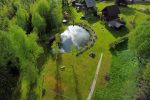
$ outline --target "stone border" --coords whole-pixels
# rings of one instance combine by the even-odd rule
[[[86,44],[88,45],[86,45],[79,50],[79,52],[77,52],[76,56],[79,56],[80,55],[93,46],[94,46],[94,44],[97,38],[97,36],[94,30],[89,26],[83,23],[77,23],[79,24],[75,24],[83,28],[88,32],[89,32],[90,35],[90,39],[88,43]]]

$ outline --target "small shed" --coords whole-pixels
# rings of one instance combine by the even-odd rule
[[[105,7],[102,11],[102,15],[103,15],[105,21],[107,22],[108,26],[116,29],[120,29],[120,28],[125,26],[125,22],[119,18],[120,11],[118,6],[116,5],[113,5]]]
[[[111,20],[119,18],[118,16],[120,13],[119,7],[116,5],[110,5],[112,6],[108,6],[103,9],[102,12],[103,15],[106,20],[107,21],[111,21]]]
[[[85,1],[87,8],[94,7],[96,6],[96,4],[95,0],[85,0]]]

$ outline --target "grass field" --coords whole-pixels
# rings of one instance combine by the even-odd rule
[[[109,50],[109,44],[121,37],[130,33],[135,27],[133,27],[130,23],[134,18],[136,15],[135,22],[136,26],[138,25],[146,19],[150,17],[149,16],[136,10],[132,9],[133,7],[135,8],[140,6],[138,5],[132,6],[132,5],[128,7],[130,8],[121,8],[121,13],[123,14],[119,15],[124,18],[126,20],[128,32],[125,34],[122,32],[116,31],[109,29],[97,18],[93,17],[89,17],[88,20],[80,20],[80,15],[81,17],[82,13],[78,13],[74,11],[75,15],[75,22],[81,22],[91,26],[96,33],[98,38],[97,39],[95,45],[91,48],[78,57],[75,56],[70,53],[62,54],[61,57],[62,60],[58,68],[57,66],[56,68],[56,63],[55,61],[51,59],[51,57],[50,53],[47,53],[45,62],[43,66],[42,76],[44,76],[40,79],[43,80],[43,87],[46,91],[44,97],[43,95],[43,100],[84,100],[86,99],[95,74],[95,72],[100,55],[103,51],[104,57],[102,61],[102,64],[97,83],[96,88],[97,89],[105,88],[107,83],[108,84],[112,85],[110,83],[106,82],[104,78],[106,74],[114,72],[115,74],[115,65],[117,65],[116,68],[120,68],[122,66],[118,66],[123,62],[117,63],[121,60],[126,60],[128,63],[127,58],[122,58],[122,55],[124,55],[128,54],[128,51],[120,52],[122,53],[117,56],[112,55],[110,51]],[[113,4],[108,2],[109,3],[97,3],[98,10],[100,11],[104,7]],[[126,65],[125,63],[125,68],[121,69],[121,71],[123,71],[134,70],[129,68],[132,67],[132,64]],[[90,52],[94,52],[96,54],[96,58],[93,59],[88,56]],[[115,88],[117,89],[110,92],[112,92],[116,91],[117,94],[119,90],[123,83],[117,83],[119,87]],[[61,71],[60,69],[61,65],[66,67],[64,71]],[[104,90],[108,91],[110,90],[106,90],[112,88],[107,88]],[[131,75],[131,73],[126,73],[128,74],[127,76]],[[115,80],[114,82],[112,84],[115,84]],[[117,75],[119,74],[118,72]],[[118,99],[113,99],[116,100]]]
[[[123,50],[125,51],[120,51],[116,53],[116,54],[112,56],[112,62],[110,71],[109,75],[110,79],[108,83],[104,86],[98,87],[94,97],[93,100],[134,100],[134,96],[137,90],[137,86],[136,88],[138,81],[137,83],[137,78],[139,70],[138,64],[136,59],[134,58],[135,56],[128,50]]]

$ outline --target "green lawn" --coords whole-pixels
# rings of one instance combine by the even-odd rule
[[[104,76],[108,73],[113,70],[111,63],[111,61],[115,63],[115,61],[112,61],[112,58],[116,60],[118,62],[117,60],[121,60],[120,59],[112,55],[109,51],[109,44],[121,37],[127,34],[122,34],[122,32],[117,32],[109,29],[98,19],[93,17],[89,17],[87,21],[81,20],[80,19],[80,15],[81,17],[82,13],[78,13],[74,11],[75,15],[75,22],[82,22],[92,27],[95,32],[96,32],[98,38],[96,41],[95,45],[91,48],[78,57],[75,56],[70,53],[64,54],[62,54],[62,60],[59,68],[56,67],[56,63],[51,58],[50,54],[47,54],[47,58],[43,66],[42,77],[44,74],[44,79],[43,88],[46,90],[45,95],[42,100],[54,100],[58,98],[60,100],[64,99],[71,98],[71,100],[85,100],[87,96],[91,86],[95,72],[100,55],[103,51],[104,57],[102,63],[101,69],[99,75],[96,87],[98,90],[100,87],[104,87],[107,83],[104,78]],[[130,10],[133,8],[121,8],[121,12],[122,12],[121,16],[127,21],[127,27],[129,31],[129,32],[135,28],[131,26],[129,22],[133,19],[135,15],[137,16],[135,21],[136,25],[140,24],[143,20],[147,19],[149,16],[140,12],[134,10]],[[98,10],[101,10],[104,6],[112,4],[113,3],[97,3]],[[96,53],[96,58],[93,59],[88,56],[91,51]],[[66,69],[63,71],[59,70],[61,66],[66,66]],[[56,80],[56,77],[59,77],[59,80]]]
[[[94,97],[93,100],[134,100],[133,98],[137,90],[136,85],[137,87],[137,76],[139,71],[138,62],[137,64],[137,59],[133,58],[136,57],[128,50],[123,50],[125,51],[120,51],[116,53],[116,54],[112,56],[112,62],[110,72],[109,74],[110,80],[109,80],[107,85],[99,87],[96,92]]]

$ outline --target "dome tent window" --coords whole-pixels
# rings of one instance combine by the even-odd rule
[[[68,27],[66,31],[64,31],[61,35],[62,44],[61,49],[62,52],[69,52],[70,51],[72,46],[77,48],[78,49],[79,49],[87,44],[87,43],[90,39],[90,34],[83,28],[79,26],[75,25],[74,26],[72,25]]]

